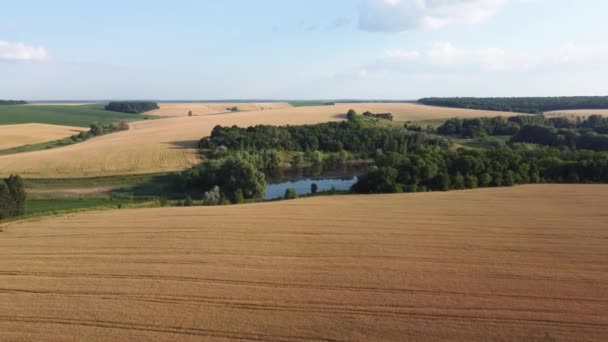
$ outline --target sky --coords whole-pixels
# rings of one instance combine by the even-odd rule
[[[255,0],[143,1],[137,0],[67,1],[0,0],[0,98],[34,100],[152,99],[159,100],[276,99],[379,99],[404,100],[432,96],[539,96],[608,95],[608,19],[608,0]]]

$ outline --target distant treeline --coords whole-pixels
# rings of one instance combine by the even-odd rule
[[[149,111],[159,109],[158,103],[153,102],[111,102],[105,106],[105,110],[117,112],[120,112],[134,114],[140,114]]]
[[[21,100],[0,100],[0,105],[17,105],[28,104],[28,102]]]
[[[16,216],[23,215],[25,211],[25,204],[26,196],[24,184],[22,178],[16,174],[0,181],[0,220]]]
[[[522,97],[488,98],[458,97],[460,98],[440,98],[436,97],[430,98],[424,98],[417,101],[421,104],[448,107],[487,110],[517,112],[535,114],[556,110],[591,109],[608,109],[608,96],[580,96],[578,97]]]
[[[511,136],[510,143],[530,143],[547,146],[558,147],[567,147],[573,149],[584,149],[596,151],[608,151],[608,119],[599,115],[591,115],[585,119],[579,118],[572,120],[563,117],[547,118],[543,115],[525,116],[521,115],[508,118],[499,117],[491,118],[463,119],[455,118],[447,120],[444,124],[437,128],[437,133],[460,138],[478,138],[486,136]]]

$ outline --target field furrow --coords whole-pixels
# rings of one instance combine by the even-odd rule
[[[121,210],[84,213],[5,225],[0,235],[0,340],[72,341],[87,339],[123,341],[220,340],[322,341],[417,340],[476,341],[510,340],[543,341],[605,341],[608,337],[608,257],[608,224],[605,213],[607,185],[536,185],[511,188],[417,194],[329,197],[238,206]]]

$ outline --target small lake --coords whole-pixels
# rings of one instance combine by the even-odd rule
[[[287,189],[294,188],[299,196],[306,195],[311,193],[311,186],[314,182],[318,188],[317,192],[326,192],[334,189],[338,191],[348,191],[352,185],[357,182],[358,177],[366,173],[369,169],[369,165],[357,166],[348,165],[329,169],[317,168],[311,168],[292,170],[279,171],[266,175],[267,188],[264,199],[269,200],[283,197]]]

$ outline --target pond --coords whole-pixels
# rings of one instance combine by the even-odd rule
[[[342,165],[344,166],[329,168],[311,168],[291,170],[285,170],[272,173],[266,175],[267,188],[264,199],[269,200],[283,197],[287,189],[294,188],[299,196],[306,195],[311,193],[311,186],[314,182],[318,188],[317,192],[327,192],[333,189],[339,191],[348,191],[352,185],[357,182],[358,177],[366,173],[369,169],[369,165]]]

